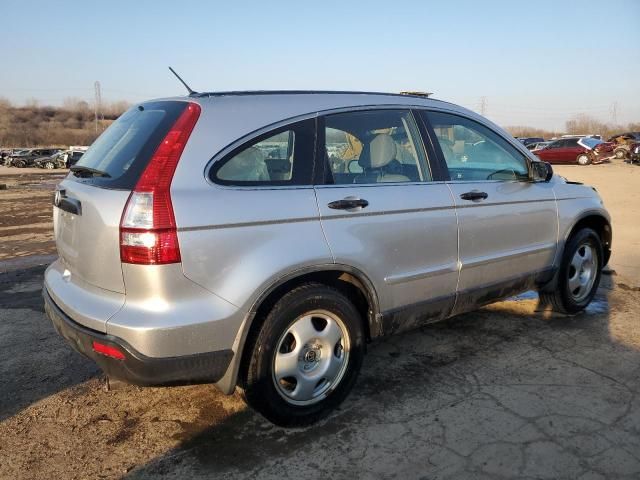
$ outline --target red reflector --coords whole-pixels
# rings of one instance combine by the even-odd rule
[[[120,350],[112,346],[107,345],[100,343],[96,341],[93,341],[92,346],[94,351],[103,355],[114,358],[118,360],[124,360],[125,356]]]

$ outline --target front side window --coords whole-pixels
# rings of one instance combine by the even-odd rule
[[[211,178],[214,182],[229,185],[310,185],[313,165],[314,131],[316,123],[312,120],[308,120],[265,134],[236,149],[224,158],[214,164],[211,173]]]
[[[423,112],[432,126],[441,149],[450,174],[451,180],[470,181],[489,180],[525,180],[529,179],[527,162],[524,156],[506,140],[488,128],[477,122],[467,118],[456,115],[438,112]]]
[[[400,110],[379,110],[351,112],[325,116],[324,146],[325,158],[328,168],[324,183],[335,184],[365,184],[431,181],[425,153],[418,130],[411,112]]]

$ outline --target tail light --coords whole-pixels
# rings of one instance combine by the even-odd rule
[[[173,176],[184,147],[199,117],[201,109],[196,103],[189,103],[160,144],[145,169],[130,196],[124,210],[120,226],[120,256],[123,263],[141,264],[145,265],[179,263],[181,259],[175,219],[170,194],[170,187]]]

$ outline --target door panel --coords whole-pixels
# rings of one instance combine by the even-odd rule
[[[407,110],[372,110],[329,115],[320,119],[319,150],[317,155],[326,155],[325,185],[319,185],[315,188],[322,227],[336,263],[351,265],[365,273],[375,286],[383,318],[382,332],[387,333],[410,328],[430,320],[441,318],[449,314],[453,305],[458,278],[457,257],[457,224],[453,200],[449,189],[444,182],[432,182],[432,170],[413,114]]]
[[[375,285],[378,294],[381,310],[391,310],[444,297],[453,297],[458,277],[457,266],[457,225],[451,195],[446,185],[442,183],[427,184],[348,186],[318,186],[316,191],[322,226],[336,262],[352,265],[365,273]],[[329,207],[329,203],[349,197],[368,200],[368,206],[351,211],[334,210]]]
[[[454,182],[448,183],[455,198],[460,229],[460,253],[461,271],[459,287],[460,292],[478,288],[546,269],[552,265],[556,247],[557,233],[557,218],[555,198],[550,183],[510,182]],[[487,193],[487,199],[476,201],[463,200],[459,196],[474,189]]]
[[[441,150],[452,181],[447,182],[455,202],[459,226],[459,250],[460,274],[455,312],[467,310],[478,304],[486,303],[494,297],[498,298],[520,284],[525,289],[529,284],[521,281],[551,267],[555,253],[558,231],[557,208],[553,189],[549,183],[535,183],[530,181],[528,164],[524,154],[503,137],[487,126],[463,116],[438,112],[426,112],[425,117]]]
[[[575,149],[571,147],[562,147],[560,150],[560,158],[563,163],[569,163],[573,161],[575,157],[574,155],[574,151]]]

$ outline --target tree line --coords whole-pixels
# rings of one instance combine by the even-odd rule
[[[8,100],[0,97],[0,146],[4,148],[19,147],[89,145],[121,114],[130,106],[127,102],[107,102],[101,105],[97,123],[94,107],[84,100],[73,98],[66,98],[61,107],[42,106],[35,100],[28,101],[24,106],[15,106]]]

